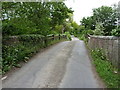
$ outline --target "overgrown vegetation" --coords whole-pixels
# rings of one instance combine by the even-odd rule
[[[99,35],[110,36],[120,36],[120,26],[118,22],[120,18],[120,5],[115,5],[114,7],[104,6],[97,8],[93,9],[93,15],[89,17],[86,17],[85,19],[85,17],[80,21],[82,26],[85,26],[85,29],[83,30],[89,30],[93,31],[95,35]]]
[[[113,29],[111,32],[112,35],[116,36],[120,36],[120,28],[115,28],[117,29]]]
[[[62,34],[67,31],[69,31],[68,27],[66,27],[68,23],[66,20],[67,18],[68,20],[71,16],[69,15],[73,13],[73,11],[64,4],[66,3],[60,2],[2,2],[2,23],[3,35],[14,35],[31,34],[38,34],[46,36],[46,35],[53,34]]]
[[[64,34],[64,39],[62,34],[59,38],[58,35],[53,37],[56,37],[54,38],[48,39],[53,36],[48,36],[47,40],[44,36],[38,35],[21,35],[17,37],[17,42],[16,40],[13,44],[13,40],[11,44],[10,45],[10,41],[8,41],[8,39],[10,40],[10,37],[4,38],[3,40],[4,44],[3,42],[2,55],[2,72],[3,74],[8,71],[13,67],[20,67],[19,62],[21,61],[25,61],[25,62],[32,56],[40,50],[40,49],[50,45],[59,42],[57,41],[67,40]]]
[[[92,61],[96,68],[96,70],[101,78],[105,83],[108,89],[109,88],[118,88],[119,86],[119,73],[118,68],[114,67],[111,63],[106,57],[103,50],[101,49],[97,49],[93,50],[91,49],[88,47],[88,40],[87,34],[91,34],[91,35],[95,33],[91,30],[86,30],[82,31],[80,34],[76,34],[76,35],[79,39],[84,41],[86,44],[86,45],[90,51],[93,61]]]
[[[94,49],[96,50],[91,50],[91,54],[93,59],[93,63],[95,64],[96,70],[97,71],[99,75],[103,80],[109,89],[110,88],[118,88],[119,81],[118,70],[117,68],[113,67],[111,63],[107,60],[104,54],[102,49]]]
[[[120,5],[117,5],[113,7],[106,6],[102,6],[98,8],[93,9],[93,15],[89,17],[85,17],[80,21],[81,23],[81,25],[76,25],[75,23],[74,27],[75,29],[73,34],[81,40],[84,40],[87,46],[88,42],[88,36],[90,35],[94,35],[111,36],[118,36],[119,38],[120,34],[120,26],[118,22],[118,21],[120,18]],[[91,50],[91,54],[93,59],[93,63],[94,63],[96,67],[96,71],[97,71],[99,75],[103,80],[106,84],[108,88],[118,88],[119,78],[118,73],[118,69],[114,67],[113,66],[105,56],[105,53],[104,55],[103,50],[99,49],[94,49],[96,50]]]
[[[65,32],[65,33],[67,37],[67,39],[71,41],[71,39],[72,41],[71,36],[69,32]]]
[[[41,2],[2,2],[1,18],[2,22],[2,33],[3,37],[2,44],[2,70],[3,74],[8,71],[13,67],[20,67],[19,62],[22,61],[29,59],[33,54],[38,52],[40,49],[41,48],[46,47],[62,40],[66,40],[63,36],[60,37],[58,36],[65,34],[69,40],[71,39],[70,34],[64,32],[68,32],[72,30],[71,27],[73,26],[69,23],[74,19],[72,19],[73,11],[72,9],[67,7],[64,2],[44,2],[44,0]],[[19,37],[16,39],[17,38],[13,38],[13,42],[9,37]],[[53,37],[58,37],[58,38],[57,39]],[[15,43],[14,41],[15,39]],[[17,43],[16,41],[17,39]]]

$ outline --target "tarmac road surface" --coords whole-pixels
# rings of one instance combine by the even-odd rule
[[[73,36],[72,37],[72,41],[67,41],[61,42],[44,51],[39,53],[32,58],[32,60],[31,60],[21,68],[13,73],[9,76],[8,76],[6,80],[3,80],[3,88],[103,88],[102,82],[99,80],[97,78],[93,69],[92,69],[93,67],[89,58],[88,55],[85,45],[83,41],[79,40]]]

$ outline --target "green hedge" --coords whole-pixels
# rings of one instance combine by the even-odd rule
[[[33,54],[37,53],[40,49],[41,48],[43,48],[47,46],[60,41],[61,40],[65,40],[65,38],[61,38],[59,41],[59,39],[49,40],[47,39],[51,36],[47,36],[46,39],[44,36],[40,35],[19,35],[21,36],[17,36],[17,38],[18,42],[10,44],[9,43],[11,42],[5,43],[9,40],[10,41],[10,37],[3,37],[2,54],[2,74],[3,74],[8,71],[13,67],[20,67],[19,62],[21,61],[25,61],[29,59]]]

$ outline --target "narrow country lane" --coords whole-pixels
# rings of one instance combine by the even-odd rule
[[[66,41],[59,43],[48,49],[43,52],[39,53],[35,56],[26,64],[20,69],[11,74],[7,79],[3,81],[3,88],[101,88],[104,86],[99,83],[103,83],[97,79],[95,74],[92,68],[92,65],[87,53],[84,42],[72,36],[72,41]]]

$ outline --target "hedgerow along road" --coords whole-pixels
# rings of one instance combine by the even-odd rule
[[[103,88],[104,86],[102,82],[98,77],[93,69],[93,67],[89,58],[84,42],[73,36],[72,37],[72,41],[67,41],[61,42],[57,44],[52,46],[44,51],[39,53],[36,55],[27,63],[18,70],[13,73],[12,73],[2,82],[3,84],[3,88]]]

